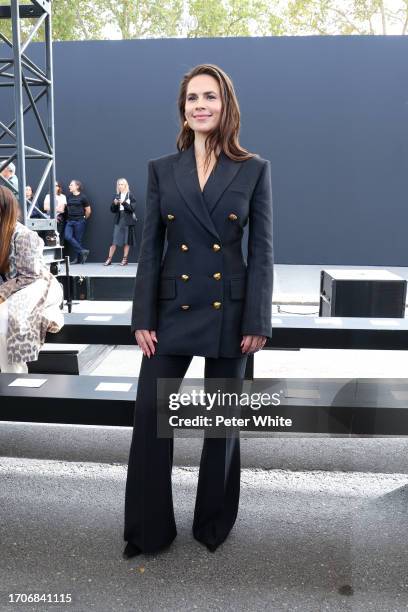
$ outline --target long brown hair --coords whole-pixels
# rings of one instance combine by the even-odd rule
[[[11,240],[16,224],[19,213],[19,205],[13,193],[7,187],[0,186],[0,274],[6,274],[9,269],[9,253]]]
[[[194,131],[190,128],[185,120],[185,105],[188,84],[193,77],[204,74],[211,76],[217,80],[220,89],[222,105],[220,122],[216,129],[208,134],[206,141],[206,148],[207,152],[205,165],[209,165],[212,151],[217,155],[217,151],[221,150],[231,159],[235,161],[242,161],[252,158],[255,154],[251,153],[242,147],[239,142],[240,118],[240,112],[239,105],[232,81],[228,75],[218,66],[211,64],[200,64],[189,71],[183,78],[180,85],[178,104],[181,128],[177,138],[177,150],[183,151],[189,148],[194,142]]]

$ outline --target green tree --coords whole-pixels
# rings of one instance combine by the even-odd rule
[[[0,19],[0,33],[4,34],[10,41],[12,37],[12,31],[11,20],[9,19]],[[1,2],[1,6],[9,6],[11,2],[2,0]],[[2,42],[0,39],[0,45],[2,44]],[[3,48],[0,46],[0,50]]]
[[[108,3],[101,0],[86,1],[70,0],[52,0],[52,13],[53,35],[54,40],[87,40],[104,38],[103,32],[107,22],[107,12],[104,5]]]
[[[53,35],[54,40],[77,40],[96,39],[103,38],[103,30],[107,21],[107,15],[104,15],[103,5],[107,3],[102,0],[84,1],[72,0],[52,0],[52,13]],[[36,22],[36,19],[21,19],[21,31],[23,40],[29,33]],[[11,38],[11,19],[0,20],[0,31]],[[44,39],[43,28],[40,28],[34,40],[41,41]],[[4,5],[3,0],[0,4]]]
[[[400,0],[399,6],[394,2],[383,0],[291,0],[288,5],[287,18],[287,33],[296,35],[321,34],[329,35],[338,34],[348,35],[353,34],[406,34],[408,25],[408,0]]]
[[[265,0],[205,0],[190,0],[188,7],[189,14],[195,23],[187,33],[187,37],[208,37],[266,35],[283,33],[282,28],[283,20],[273,9],[273,4]]]
[[[109,16],[111,24],[116,26],[120,32],[123,39],[155,37],[175,37],[180,33],[183,11],[183,0],[106,0],[103,4]]]
[[[198,37],[289,35],[383,34],[406,34],[408,30],[408,0],[52,0],[53,18],[53,36],[55,40],[81,40],[115,38]],[[11,20],[0,20],[0,31],[11,37]],[[22,26],[23,37],[31,30],[33,20],[24,20]],[[40,41],[43,37],[41,30],[35,39]],[[6,0],[0,0],[3,7]]]

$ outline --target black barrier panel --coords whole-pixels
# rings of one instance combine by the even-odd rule
[[[314,36],[310,37],[290,37],[63,42],[54,43],[57,176],[65,185],[71,177],[82,179],[93,207],[83,243],[92,250],[88,261],[104,261],[112,237],[113,217],[109,209],[117,178],[123,176],[128,179],[138,202],[137,240],[140,245],[148,159],[174,152],[178,123],[176,100],[180,78],[191,67],[204,61],[220,64],[233,77],[242,110],[241,144],[272,161],[276,262],[297,264],[406,265],[405,229],[408,225],[408,208],[406,204],[406,169],[408,165],[408,81],[405,77],[408,38],[404,36]],[[28,182],[37,183],[40,171],[33,161],[28,169]],[[0,93],[0,107],[3,120],[4,88]],[[136,248],[131,255],[131,261],[136,261]],[[34,137],[30,145],[40,145]]]
[[[162,438],[184,435],[185,430],[200,438],[204,429],[206,437],[220,438],[235,435],[242,431],[256,432],[260,436],[273,432],[277,434],[370,435],[406,435],[408,423],[408,383],[403,379],[269,379],[242,380],[232,379],[189,379],[182,381],[178,379],[157,379],[157,435]]]
[[[237,430],[256,432],[260,437],[271,431],[279,435],[289,435],[293,434],[379,436],[385,435],[408,436],[408,384],[406,379],[257,379],[252,382],[245,380],[242,386],[242,391],[279,393],[281,400],[280,404],[266,405],[257,410],[241,407],[239,417],[252,419],[245,425],[222,422],[214,435],[218,437],[220,430],[224,435],[235,434]],[[26,375],[0,374],[0,421],[17,421],[47,423],[66,423],[96,425],[132,426],[134,422],[134,410],[138,379],[123,377],[83,376],[48,374],[32,374]],[[175,435],[183,429],[187,433],[201,437],[203,430],[213,426],[209,423],[180,423],[168,424],[169,411],[180,418],[193,418],[197,415],[215,418],[217,410],[215,404],[212,410],[183,405],[178,410],[164,411],[163,395],[158,389],[158,436],[163,437]],[[201,379],[184,379],[181,385],[181,391],[204,388]],[[39,388],[14,386],[16,379],[41,380]],[[231,419],[234,415],[233,408],[223,415]],[[232,380],[228,392],[239,383]],[[268,417],[270,421],[259,422]]]

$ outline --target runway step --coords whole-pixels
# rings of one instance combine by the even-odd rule
[[[76,375],[80,374],[85,375],[90,374],[106,357],[113,350],[114,346],[102,344],[50,344],[46,343],[40,352],[38,361],[29,363],[28,365],[29,373],[52,374],[69,374]]]

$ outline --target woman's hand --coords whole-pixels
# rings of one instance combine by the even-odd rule
[[[241,352],[245,354],[246,353],[253,353],[258,351],[263,348],[266,342],[267,337],[263,336],[249,335],[244,335],[241,344]]]
[[[155,354],[155,349],[154,342],[158,342],[155,331],[143,330],[136,330],[135,334],[135,338],[137,343],[143,352],[143,354],[149,358]]]

